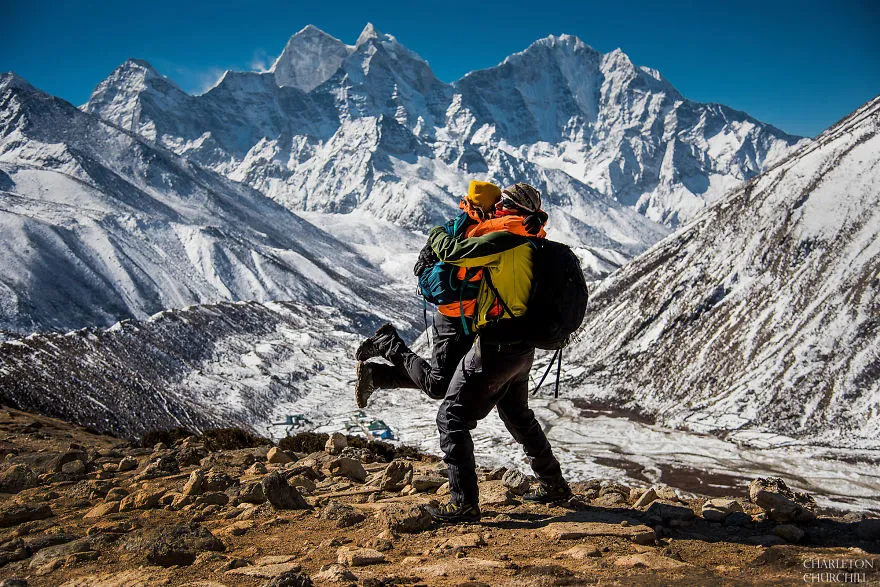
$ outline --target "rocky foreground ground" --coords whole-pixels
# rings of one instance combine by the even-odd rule
[[[628,487],[602,480],[575,484],[576,499],[551,506],[524,503],[521,498],[531,480],[518,471],[481,470],[481,506],[484,514],[481,523],[442,527],[431,522],[419,505],[447,499],[443,463],[434,457],[353,437],[308,434],[286,439],[278,447],[238,430],[219,430],[192,437],[177,431],[153,434],[138,444],[96,434],[61,421],[4,408],[0,414],[0,586],[29,585],[102,586],[154,585],[227,586],[372,585],[700,585],[862,583],[880,585],[880,521],[852,513],[842,517],[819,516],[810,497],[793,492],[775,479],[752,482],[749,500],[699,498],[664,487]]]

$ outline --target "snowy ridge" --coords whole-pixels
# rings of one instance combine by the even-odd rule
[[[167,308],[222,301],[287,299],[353,310],[369,308],[377,321],[396,316],[407,302],[399,300],[393,280],[350,247],[248,187],[206,170],[28,85],[19,78],[4,74],[0,79],[0,219],[5,245],[0,252],[0,327],[19,332],[107,325],[126,317],[145,317]]]
[[[724,106],[687,101],[656,70],[635,66],[620,49],[604,56],[569,34],[540,40],[495,67],[471,73],[451,85],[440,82],[423,59],[369,24],[352,47],[310,25],[292,37],[270,72],[228,72],[216,87],[200,96],[181,96],[144,83],[128,62],[97,87],[85,109],[233,179],[251,185],[291,210],[345,213],[358,209],[402,226],[424,229],[450,216],[469,179],[491,179],[501,184],[528,180],[546,193],[554,237],[577,247],[601,276],[660,239],[673,227],[789,151],[798,139]]]
[[[603,282],[595,292],[584,330],[585,337],[568,358],[579,365],[571,380],[583,396],[656,416],[660,423],[706,432],[732,431],[733,437],[746,440],[754,433],[767,432],[843,446],[878,447],[880,432],[880,188],[880,100],[879,96],[781,163],[757,177]]]

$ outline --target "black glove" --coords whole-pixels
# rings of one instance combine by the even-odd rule
[[[539,210],[531,214],[526,217],[523,222],[525,228],[528,233],[533,235],[538,234],[548,219],[547,213],[542,210]]]
[[[420,277],[421,273],[426,269],[437,263],[439,259],[431,247],[429,243],[427,243],[420,252],[416,263],[413,268],[413,272],[416,277]]]

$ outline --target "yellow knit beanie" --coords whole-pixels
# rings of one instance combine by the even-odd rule
[[[469,184],[468,192],[466,199],[473,205],[479,208],[485,212],[490,212],[501,197],[501,189],[493,183],[473,180]]]

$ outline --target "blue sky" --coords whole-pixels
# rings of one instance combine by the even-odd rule
[[[293,33],[310,23],[352,45],[367,21],[426,58],[440,80],[452,82],[471,70],[494,66],[506,56],[549,34],[572,33],[602,53],[621,47],[635,63],[659,69],[684,95],[694,100],[718,102],[743,110],[790,133],[813,136],[880,92],[880,3],[873,0],[804,1],[664,2],[517,0],[397,2],[298,1],[270,2],[155,0],[145,3],[0,0],[0,21],[8,23],[0,40],[0,71],[14,71],[42,89],[77,104],[85,103],[93,87],[128,57],[144,58],[187,91],[196,92],[208,88],[225,69],[253,69],[270,64]]]

